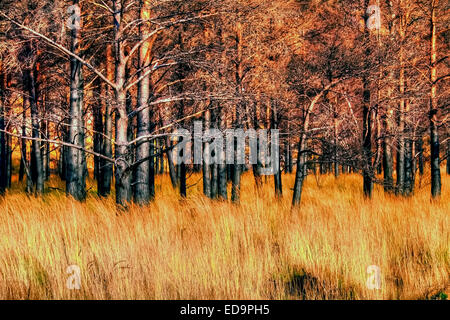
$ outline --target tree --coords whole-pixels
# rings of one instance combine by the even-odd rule
[[[436,68],[437,60],[437,10],[438,0],[430,0],[429,2],[431,11],[430,18],[430,81],[431,85],[429,106],[430,106],[429,116],[430,126],[431,170],[431,194],[433,198],[439,197],[441,193],[441,180],[440,167],[439,144],[438,119],[437,115],[438,111],[437,88],[437,66]]]
[[[143,43],[140,48],[139,55],[139,65],[140,73],[144,75],[138,86],[138,101],[137,108],[141,110],[137,115],[137,139],[150,136],[151,120],[150,108],[146,107],[150,98],[150,76],[144,74],[151,65],[152,46],[155,39],[148,39],[151,15],[150,8],[150,1],[146,0],[144,1],[140,0],[140,16],[141,22],[139,27],[140,39]],[[135,185],[135,193],[134,198],[137,204],[143,205],[148,203],[150,199],[154,197],[154,180],[150,183],[150,176],[154,176],[153,158],[150,157],[150,142],[145,140],[137,142],[136,153],[136,162],[144,161],[136,166]]]
[[[84,200],[86,196],[85,169],[85,156],[83,151],[85,143],[84,133],[83,106],[84,89],[83,74],[83,65],[78,59],[72,56],[70,60],[70,96],[69,119],[69,142],[80,147],[80,149],[72,148],[68,148],[67,162],[66,189],[68,194],[79,200]],[[81,33],[81,17],[79,26],[71,28],[71,52],[78,56],[83,56],[80,51]],[[80,11],[79,0],[73,0],[73,8]]]

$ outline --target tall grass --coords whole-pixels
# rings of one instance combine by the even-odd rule
[[[149,207],[141,208],[132,206],[128,212],[116,212],[113,198],[99,199],[92,188],[86,202],[79,203],[66,197],[63,192],[52,189],[42,198],[28,197],[22,192],[24,186],[14,181],[15,186],[0,202],[0,299],[383,299],[416,299],[429,298],[441,292],[449,293],[450,281],[449,241],[450,177],[444,175],[442,199],[437,202],[430,202],[428,187],[418,188],[414,196],[403,199],[385,194],[381,188],[375,187],[373,201],[363,199],[360,175],[345,175],[336,179],[332,176],[308,177],[305,185],[301,209],[291,210],[290,203],[294,176],[283,176],[284,198],[275,201],[271,178],[259,195],[255,190],[252,175],[243,176],[241,205],[212,201],[202,196],[200,176],[191,176],[188,199],[181,199],[171,187],[168,176],[159,176],[156,200]],[[367,276],[366,269],[370,264],[381,267],[381,290],[369,290],[366,285]],[[68,266],[74,264],[81,268],[81,290],[69,290],[66,286]],[[49,187],[62,188],[63,184],[52,177]]]

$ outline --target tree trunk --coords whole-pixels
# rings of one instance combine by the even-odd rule
[[[235,78],[236,84],[236,92],[238,96],[242,97],[243,93],[243,86],[242,82],[243,78],[243,66],[242,61],[243,55],[243,32],[242,25],[239,20],[236,24],[236,34],[237,54]],[[233,167],[232,184],[232,192],[231,199],[233,203],[240,203],[240,189],[241,171],[242,165],[238,163],[237,154],[237,139],[234,139],[235,143],[234,151],[235,153],[235,162]],[[235,129],[241,128],[241,112],[244,108],[242,100],[236,105],[235,116],[235,121],[234,125]]]
[[[372,145],[371,141],[372,139],[372,112],[370,104],[370,97],[371,95],[368,75],[365,73],[369,72],[369,63],[368,61],[370,53],[370,49],[367,43],[365,54],[366,53],[365,70],[362,77],[363,87],[363,188],[364,196],[368,198],[372,198],[373,186],[373,176],[372,149],[371,151]],[[365,38],[367,41],[370,35],[369,34],[367,28],[364,28]],[[366,24],[369,17],[366,12],[365,19]],[[368,5],[368,0],[365,0],[365,9]]]
[[[126,110],[126,93],[122,88],[116,90],[117,113],[116,114],[116,129],[115,134],[116,138],[115,155],[116,162],[115,163],[115,178],[116,198],[116,202],[120,207],[125,208],[127,207],[130,200],[131,192],[131,173],[129,169],[129,162],[130,160],[128,144],[128,118]],[[121,70],[117,70],[116,79],[119,78],[124,77],[124,72],[122,75]]]
[[[162,150],[163,150],[163,142],[162,140],[158,140],[159,142],[159,157],[158,155],[159,163],[159,174],[163,175],[165,171],[164,162],[164,154]]]
[[[205,140],[203,144],[203,192],[205,196],[210,197],[211,197],[211,171],[210,160],[211,154],[210,145],[208,139]],[[205,131],[209,130],[211,126],[210,124],[211,122],[211,114],[210,110],[207,110],[204,114],[204,119]]]
[[[69,142],[84,149],[84,136],[83,105],[84,90],[82,68],[81,62],[77,59],[71,58],[70,98],[69,117]],[[85,171],[85,156],[82,150],[75,148],[68,148],[68,156],[66,182],[67,193],[72,196],[77,200],[84,200],[86,196]],[[80,45],[81,37],[80,30],[73,28],[71,31],[71,51],[79,56],[80,53]],[[72,4],[78,5],[79,0],[74,0]]]
[[[0,59],[0,131],[0,148],[0,195],[3,195],[5,193],[7,185],[7,138],[6,133],[2,130],[5,130],[5,118],[4,120],[5,112],[5,107],[6,109],[5,103],[6,91],[5,93],[6,85],[6,74],[4,73],[2,61]]]
[[[294,207],[300,205],[302,192],[303,182],[307,175],[307,171],[306,162],[307,158],[306,155],[307,137],[307,133],[309,129],[310,119],[310,115],[314,109],[315,105],[323,95],[327,91],[339,82],[339,80],[335,80],[329,84],[318,94],[314,97],[307,109],[305,113],[305,117],[303,122],[303,126],[299,140],[298,145],[297,164],[294,187],[292,204]]]
[[[436,15],[436,10],[435,3],[437,6],[437,1],[433,0],[431,2],[431,21],[430,56],[431,73],[430,74],[431,89],[430,94],[430,113],[429,111],[430,126],[431,169],[431,194],[434,199],[441,195],[441,183],[439,145],[438,120],[438,101],[436,92],[437,88],[436,82],[437,78],[436,61],[437,63],[437,43],[436,24],[437,20]]]
[[[384,181],[383,183],[384,187],[384,191],[389,193],[393,191],[393,166],[392,143],[392,133],[393,121],[392,117],[393,115],[393,111],[389,103],[383,119],[385,132],[383,142],[383,169]],[[393,73],[390,73],[389,79],[393,79]],[[388,97],[391,97],[392,91],[391,89],[388,94]]]
[[[155,180],[150,177],[154,176],[153,168],[153,157],[149,159],[151,153],[150,150],[153,143],[147,139],[137,142],[136,151],[136,162],[148,159],[136,166],[135,177],[134,199],[137,204],[144,205],[148,203],[151,198],[150,185]],[[146,75],[138,84],[138,103],[137,107],[140,111],[137,115],[137,138],[148,136],[150,135],[151,121],[150,109],[147,105],[150,97],[150,76]],[[143,22],[139,28],[141,41],[148,36],[150,29],[149,21],[151,17],[150,8],[150,0],[140,0],[140,15]],[[150,66],[151,58],[151,54],[153,41],[149,39],[141,45],[139,53],[139,66],[141,74],[145,73]]]
[[[405,195],[409,195],[412,193],[413,187],[413,145],[412,141],[408,136],[405,140],[405,166],[404,193]]]
[[[102,81],[102,91],[105,96],[106,102],[104,120],[103,155],[109,158],[112,158],[112,149],[113,127],[113,120],[112,116],[113,112],[113,97],[111,89]],[[102,197],[106,197],[110,194],[113,171],[113,164],[105,159],[102,159],[100,169],[100,178],[98,181],[98,194]],[[114,79],[114,61],[112,49],[112,45],[108,44],[106,48],[106,65],[107,79],[113,81]]]
[[[33,68],[32,70],[27,70],[28,82],[27,80],[30,102],[31,115],[32,125],[32,137],[38,139],[40,138],[40,130],[39,115],[37,101],[36,78],[37,68]],[[31,156],[32,161],[31,166],[34,177],[32,173],[33,182],[35,189],[35,194],[42,194],[44,190],[44,184],[43,167],[41,151],[41,143],[37,140],[32,140],[32,147]]]
[[[92,107],[94,125],[93,140],[93,148],[95,153],[102,154],[103,152],[103,130],[104,132],[103,123],[103,119],[102,115],[104,110],[105,100],[103,96],[102,86],[103,84],[100,78],[96,83],[96,89],[97,99]],[[94,156],[94,178],[98,182],[101,178],[100,170],[101,171],[102,160],[99,156]]]
[[[227,175],[227,171],[226,156],[224,146],[222,146],[222,149],[218,151],[221,153],[220,158],[221,160],[218,165],[218,195],[219,199],[224,200],[228,200],[227,185],[228,180]],[[219,113],[218,126],[222,133],[226,127],[226,118],[225,109],[222,107],[220,107],[218,113]]]
[[[166,136],[165,141],[166,142],[167,156],[169,170],[169,174],[171,181],[173,187],[176,188],[178,187],[178,182],[176,168],[173,161],[173,154],[171,149],[172,145],[169,136]]]
[[[274,177],[274,181],[275,195],[278,199],[282,197],[282,186],[281,167],[279,164],[277,172],[275,172]],[[274,130],[278,130],[278,120],[277,107],[276,102],[274,105],[273,103],[272,122],[272,127]],[[271,165],[273,166],[276,164],[272,163]],[[280,159],[275,160],[279,162]],[[273,156],[272,154],[272,159],[274,159]]]
[[[405,141],[406,143],[405,134],[405,122],[406,102],[404,97],[405,93],[405,80],[404,57],[404,48],[403,50],[405,34],[404,27],[404,23],[405,17],[401,14],[400,25],[400,68],[399,81],[400,101],[398,117],[398,129],[399,135],[398,139],[397,166],[397,179],[396,192],[399,194],[405,194]]]
[[[184,162],[179,165],[179,169],[180,173],[179,175],[180,187],[180,193],[181,197],[186,198],[187,194],[186,183],[186,165]],[[182,152],[184,152],[183,150]]]
[[[446,167],[446,171],[447,175],[450,175],[450,137],[447,143],[447,156]]]
[[[25,167],[27,164],[27,143],[26,139],[20,139],[20,144],[21,158],[19,172],[19,181],[23,181],[23,178],[25,174]],[[22,119],[21,130],[22,136],[26,136],[26,117],[28,105],[28,96],[25,92],[22,96],[23,100],[22,109]],[[24,91],[26,87],[25,78],[23,75],[22,79]]]
[[[420,136],[417,143],[418,162],[419,175],[420,173],[421,177],[424,173],[424,166],[423,147],[423,140],[422,136]]]
[[[371,198],[373,190],[373,179],[372,181],[373,171],[372,157],[371,142],[372,133],[371,127],[372,127],[371,123],[372,113],[370,109],[370,92],[368,80],[365,75],[363,78],[363,83],[364,87],[363,94],[363,153],[364,157],[363,168],[363,189],[365,197]]]
[[[125,54],[122,41],[123,32],[122,15],[122,1],[118,0],[113,0],[114,20],[115,74],[115,97],[116,117],[115,140],[116,144],[115,149],[115,176],[116,202],[120,208],[127,208],[131,195],[131,186],[130,157],[128,143],[128,125],[127,102],[127,93],[125,89],[126,77],[126,67]]]
[[[60,148],[59,170],[59,174],[61,181],[66,181],[67,167],[67,154],[68,148],[69,147],[61,145]],[[62,139],[65,142],[69,142],[68,135],[67,119],[63,119],[60,128],[60,132]]]
[[[294,188],[292,206],[296,206],[300,205],[302,192],[303,182],[306,176],[305,172],[306,168],[306,155],[305,151],[306,143],[306,137],[305,125],[303,131],[300,137],[298,145],[298,149],[297,164]]]

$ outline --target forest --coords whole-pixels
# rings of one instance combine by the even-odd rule
[[[224,0],[0,0],[0,299],[437,299],[446,298],[450,289],[449,230],[450,194],[450,28],[449,2],[438,0]],[[66,287],[67,267],[80,273],[78,290]],[[373,264],[382,272],[376,290],[365,281]]]

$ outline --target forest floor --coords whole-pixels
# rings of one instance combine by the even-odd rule
[[[64,184],[54,176],[47,186],[51,187],[42,198],[28,197],[14,175],[13,187],[0,202],[0,299],[431,299],[448,295],[450,287],[450,177],[443,172],[443,193],[440,201],[430,202],[429,184],[417,185],[415,195],[405,199],[385,194],[380,186],[375,187],[373,201],[364,200],[362,193],[362,177],[355,174],[343,175],[336,179],[331,175],[307,177],[300,209],[291,210],[291,199],[294,175],[283,176],[284,198],[275,200],[271,177],[259,195],[255,190],[251,172],[243,175],[241,205],[208,200],[201,193],[201,175],[189,177],[188,199],[180,199],[166,175],[157,177],[156,199],[149,207],[141,208],[132,206],[128,213],[117,213],[113,197],[97,199],[94,183],[85,203],[77,203],[64,195]],[[369,289],[367,267],[374,264],[380,268],[381,285],[380,289]],[[76,279],[67,272],[68,265],[80,266],[80,290],[69,290],[66,283]]]

